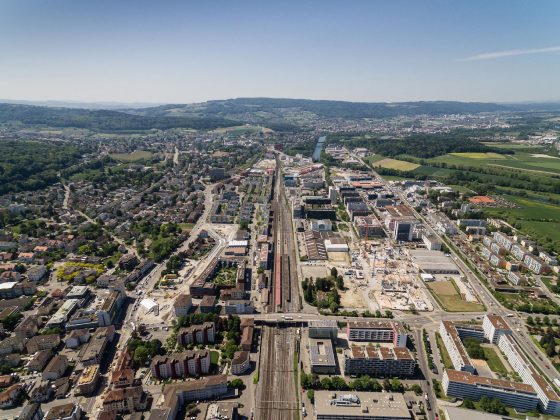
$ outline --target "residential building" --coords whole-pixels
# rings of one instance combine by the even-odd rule
[[[81,363],[85,366],[100,364],[105,354],[106,347],[112,342],[114,336],[115,328],[112,326],[98,328],[93,335],[88,343],[81,350],[79,354]]]
[[[38,351],[43,350],[51,350],[57,348],[61,342],[59,334],[48,334],[46,335],[38,335],[33,337],[27,341],[26,346],[28,353],[32,354]]]
[[[8,387],[8,388],[0,392],[0,408],[4,409],[11,408],[17,405],[22,397],[25,391],[24,385],[18,383]]]
[[[68,358],[63,355],[57,355],[53,357],[44,370],[42,374],[42,380],[54,380],[58,379],[63,376],[65,372],[68,367]]]
[[[15,336],[25,338],[30,338],[37,334],[39,327],[39,317],[35,315],[31,315],[26,317],[18,324],[14,330]]]
[[[392,342],[395,347],[406,347],[408,339],[408,335],[406,331],[400,323],[391,321],[375,321],[366,320],[362,321],[347,321],[347,336],[350,341],[369,341]]]
[[[185,346],[192,344],[203,344],[214,343],[215,339],[215,324],[212,322],[206,322],[201,325],[192,325],[194,326],[179,329],[177,336],[177,340],[180,345]]]
[[[143,390],[141,386],[135,386],[131,387],[109,390],[103,402],[103,411],[115,412],[121,414],[132,413],[138,411],[143,411],[147,409],[151,400],[151,396]]]
[[[459,398],[477,400],[484,396],[499,399],[503,404],[516,409],[524,411],[532,411],[536,409],[539,402],[537,395],[532,386],[526,384],[496,379],[474,375],[469,372],[463,372],[455,370],[445,370],[443,374],[442,385],[446,395]]]
[[[75,394],[80,395],[89,395],[96,391],[95,390],[99,381],[100,376],[99,367],[98,365],[90,365],[85,368],[77,382]]]
[[[407,348],[399,347],[392,348],[372,346],[353,346],[345,352],[344,367],[345,374],[350,375],[361,375],[365,374],[378,377],[380,376],[389,377],[404,377],[411,376],[415,373],[416,362],[413,356]]]
[[[42,372],[45,367],[50,360],[53,356],[53,352],[50,350],[41,350],[34,353],[31,359],[27,365],[27,371],[31,373],[32,372]]]
[[[503,317],[496,315],[485,315],[483,321],[483,326],[485,338],[490,342],[497,345],[499,339],[502,334],[512,334],[512,331]]]
[[[188,314],[192,306],[192,297],[188,294],[180,294],[176,299],[173,305],[176,318],[177,317],[189,315]]]
[[[247,351],[238,351],[234,353],[234,356],[231,363],[231,373],[235,375],[241,375],[248,371],[250,367],[250,353]]]
[[[453,364],[454,368],[459,371],[466,371],[472,373],[476,373],[476,369],[472,363],[462,342],[458,332],[452,321],[441,321],[439,332]]]
[[[168,356],[157,356],[153,358],[150,368],[153,376],[158,379],[179,378],[185,378],[189,376],[197,376],[209,373],[210,367],[210,352],[205,349],[200,351],[185,351],[181,353],[174,353]]]
[[[18,417],[18,420],[43,420],[44,414],[39,403],[30,403],[23,407]]]

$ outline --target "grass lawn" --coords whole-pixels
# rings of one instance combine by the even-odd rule
[[[505,159],[505,155],[500,154],[491,152],[487,153],[471,152],[464,152],[460,153],[450,153],[450,155],[455,156],[462,157],[470,159]]]
[[[120,153],[110,154],[110,157],[116,160],[127,162],[131,162],[140,160],[144,160],[148,159],[152,157],[152,153],[148,151],[138,150],[133,151],[135,152],[127,153]]]
[[[416,169],[421,166],[419,164],[388,158],[386,158],[373,163],[373,167],[379,167],[398,170],[405,171],[411,171]]]
[[[509,373],[496,352],[495,348],[487,347],[482,347],[488,366],[493,372],[501,374],[505,376]]]
[[[427,286],[435,298],[445,311],[452,312],[479,312],[484,311],[484,307],[481,303],[468,302],[462,299],[461,295],[458,293],[452,280],[447,281],[440,281],[428,283]]]
[[[442,360],[443,364],[446,369],[454,369],[454,366],[448,353],[442,339],[441,335],[437,331],[436,333],[436,340],[437,344]]]
[[[193,223],[180,223],[179,226],[183,231],[186,230],[192,230],[194,228],[195,224]]]
[[[210,351],[210,363],[213,364],[218,364],[219,360],[219,352],[217,351]]]

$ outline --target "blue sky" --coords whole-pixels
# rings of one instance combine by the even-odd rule
[[[376,0],[354,1],[284,1],[202,0],[198,1],[58,0],[53,1],[1,0],[0,5],[0,98],[36,100],[57,100],[186,103],[214,99],[257,96],[368,101],[442,100],[497,101],[560,100],[560,1],[467,0],[415,1]]]

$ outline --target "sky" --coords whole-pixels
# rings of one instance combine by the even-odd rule
[[[236,0],[149,0],[52,0],[0,0],[0,98],[26,100],[58,100],[100,102],[188,103],[239,97],[272,97],[326,99],[375,102],[385,101],[446,100],[500,102],[560,100],[560,1],[472,0],[383,0],[254,1]]]

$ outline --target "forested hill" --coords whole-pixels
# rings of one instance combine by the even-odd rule
[[[18,122],[28,125],[39,125],[51,127],[72,127],[88,129],[95,131],[126,131],[179,128],[210,129],[239,125],[239,122],[218,117],[159,116],[132,115],[127,113],[111,110],[97,110],[45,107],[39,106],[10,104],[0,103],[0,123]]]
[[[218,100],[195,104],[166,105],[141,109],[131,110],[132,113],[144,115],[159,116],[180,115],[218,116],[226,118],[242,119],[252,117],[274,118],[290,116],[296,113],[308,113],[320,118],[341,118],[345,119],[382,118],[404,115],[416,115],[423,114],[434,115],[506,111],[508,107],[492,103],[473,103],[444,101],[422,102],[375,103],[296,99],[252,98],[236,98],[238,99]]]

